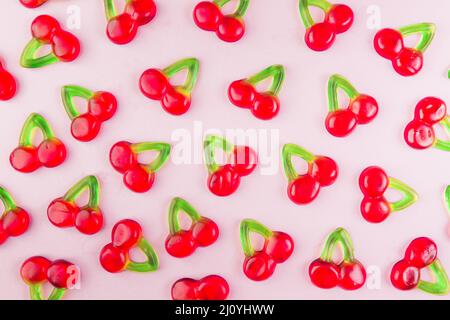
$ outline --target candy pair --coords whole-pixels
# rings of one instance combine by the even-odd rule
[[[447,295],[450,291],[450,282],[443,266],[437,257],[437,247],[432,239],[425,237],[420,237],[413,240],[408,246],[405,252],[404,258],[396,263],[391,270],[391,281],[395,288],[402,290],[409,290],[417,288],[428,293],[440,295]],[[430,282],[421,280],[421,270],[427,268],[428,268],[434,278],[434,282]]]
[[[10,193],[3,187],[0,186],[0,199],[3,203],[4,211],[0,218],[0,246],[10,237],[17,237],[21,235],[27,231],[29,227],[30,221],[30,217],[27,211],[16,205],[16,204]]]
[[[33,38],[26,46],[22,54],[20,62],[23,67],[30,68],[36,68],[41,67],[55,63],[59,61],[66,62],[70,62],[76,59],[80,52],[80,44],[78,39],[71,33],[62,29],[58,21],[54,18],[48,15],[41,15],[34,19],[31,25],[31,31]],[[51,45],[52,50],[53,51],[43,56],[37,56],[38,53],[44,45]]]
[[[229,293],[229,286],[226,280],[220,276],[216,275],[210,275],[200,279],[196,280],[191,278],[183,278],[176,281],[173,285],[171,289],[171,295],[173,300],[225,300]]]
[[[239,0],[239,3],[234,13],[227,15],[222,15],[221,8],[232,0],[215,0],[213,1],[203,1],[197,4],[194,10],[193,15],[194,21],[198,27],[204,30],[215,32],[218,38],[226,42],[235,42],[239,40],[243,37],[245,30],[245,25],[243,19],[242,19],[248,9],[249,1],[251,0]]]
[[[43,287],[46,282],[48,282],[54,287],[47,300],[60,300],[68,289],[74,288],[79,279],[80,272],[78,267],[72,263],[65,260],[59,260],[51,261],[44,257],[40,256],[35,256],[28,259],[22,264],[20,272],[23,280],[30,288],[30,296],[32,300],[44,300],[43,291]]]

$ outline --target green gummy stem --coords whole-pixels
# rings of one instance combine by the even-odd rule
[[[272,231],[260,223],[255,220],[251,219],[246,219],[241,222],[240,227],[240,235],[241,243],[245,257],[249,257],[253,255],[255,251],[251,242],[250,233],[253,232],[259,234],[266,239],[272,237],[273,233]]]
[[[34,137],[33,131],[38,127],[42,132],[45,139],[50,139],[54,137],[54,134],[50,126],[46,120],[39,114],[34,113],[29,116],[25,122],[20,135],[19,144],[21,146],[28,146],[32,145],[32,141]]]
[[[113,18],[117,16],[117,11],[115,5],[115,1],[117,0],[104,0],[105,12],[105,14],[107,18],[107,20],[111,20]]]
[[[55,56],[53,52],[40,57],[35,56],[37,52],[43,45],[39,40],[33,38],[26,46],[23,51],[20,59],[20,63],[22,67],[29,68],[37,68],[52,64],[60,60]]]
[[[193,222],[201,219],[201,215],[197,211],[197,210],[190,205],[187,201],[181,198],[177,197],[172,200],[170,205],[169,212],[169,226],[170,234],[174,234],[181,230],[180,222],[179,219],[179,215],[180,211],[185,212],[190,218]]]
[[[328,88],[327,92],[328,96],[328,108],[330,113],[339,109],[338,95],[337,90],[340,88],[346,93],[351,100],[357,97],[359,93],[347,79],[340,75],[335,74],[330,77],[328,84]]]
[[[320,259],[331,263],[333,259],[333,255],[336,244],[339,244],[342,251],[343,261],[347,262],[351,262],[355,260],[354,255],[354,250],[352,241],[350,236],[346,230],[342,228],[338,228],[329,235],[327,239],[321,254]]]
[[[315,160],[315,155],[311,153],[305,149],[297,145],[293,144],[284,144],[282,152],[282,161],[284,170],[287,177],[289,181],[295,180],[299,176],[292,162],[292,156],[297,156],[303,159],[309,163]]]
[[[434,277],[435,282],[429,282],[420,280],[417,287],[421,290],[425,292],[437,295],[447,295],[450,291],[450,285],[448,277],[446,272],[444,268],[438,258],[429,266],[431,273]]]
[[[423,53],[428,47],[432,40],[434,36],[436,27],[433,23],[419,23],[417,24],[409,25],[398,29],[401,34],[405,37],[412,34],[419,33],[421,34],[421,38],[417,45],[416,45],[415,49]]]
[[[282,86],[283,80],[284,82],[285,72],[283,65],[273,65],[268,67],[260,72],[248,78],[247,82],[254,85],[272,76],[272,82],[268,90],[268,92],[274,95],[278,94]]]
[[[130,261],[127,265],[126,269],[130,271],[137,272],[151,272],[157,270],[159,265],[158,258],[155,251],[149,243],[142,237],[138,243],[138,247],[143,251],[147,258],[147,262],[136,262]]]
[[[434,145],[435,148],[445,151],[450,151],[450,141],[445,141],[440,139],[436,139],[436,141]],[[442,120],[439,124],[443,127],[447,135],[450,137],[450,117],[448,116]]]
[[[4,188],[0,186],[0,198],[3,204],[5,213],[6,212],[8,212],[17,208],[17,207],[14,200],[8,191]]]
[[[86,100],[88,100],[92,98],[94,94],[91,90],[79,86],[73,85],[64,86],[61,90],[61,94],[64,107],[71,120],[75,118],[80,115],[80,114],[73,100],[74,97],[80,97]]]
[[[224,152],[229,153],[233,150],[234,146],[225,139],[221,137],[214,135],[210,135],[205,138],[204,144],[205,162],[209,173],[212,173],[218,170],[220,166],[217,163],[215,159],[215,152],[216,148],[221,148]]]
[[[78,182],[72,187],[69,190],[64,196],[63,199],[70,202],[74,202],[81,194],[84,190],[89,189],[89,200],[88,204],[90,208],[96,209],[99,207],[100,197],[100,186],[99,181],[97,177],[92,175],[84,178]]]
[[[144,166],[148,171],[153,172],[157,172],[167,161],[169,157],[171,148],[170,144],[165,143],[161,142],[144,142],[140,143],[131,144],[131,148],[134,153],[139,153],[147,151],[151,151],[154,150],[159,152],[158,156],[150,163]]]
[[[30,285],[30,296],[31,300],[45,300],[42,293],[42,284],[32,284],[34,285]],[[48,300],[61,300],[64,295],[66,291],[66,289],[62,288],[53,288],[53,289],[48,298]]]
[[[390,202],[391,210],[392,212],[399,211],[404,209],[408,207],[417,201],[418,197],[418,195],[416,191],[404,183],[397,179],[389,177],[389,187],[399,191],[403,193],[403,198],[395,202],[391,203]]]
[[[248,8],[250,1],[251,0],[239,0],[239,3],[235,11],[232,15],[234,17],[239,18],[244,16]],[[220,8],[224,6],[226,4],[232,0],[214,0],[214,3]]]
[[[197,81],[199,68],[199,60],[195,58],[185,58],[187,59],[180,60],[162,70],[163,73],[169,78],[170,78],[177,73],[183,69],[187,69],[188,71],[185,82],[182,87],[186,93],[190,93],[194,87]]]
[[[316,23],[314,21],[309,10],[309,6],[313,6],[318,8],[322,10],[326,13],[331,9],[332,4],[327,1],[323,0],[299,0],[299,12],[303,23],[306,29],[308,29],[313,25]]]
[[[450,185],[448,185],[445,190],[444,195],[444,201],[448,212],[450,213]]]

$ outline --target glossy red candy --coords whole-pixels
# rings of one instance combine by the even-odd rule
[[[403,260],[401,260],[394,265],[391,272],[390,278],[393,285],[397,288],[401,290],[409,290],[417,287],[418,283],[420,279],[420,269],[410,264],[410,262]]]
[[[49,0],[19,0],[22,5],[28,8],[36,8],[42,5]]]
[[[425,237],[421,237],[413,240],[409,245],[406,250],[404,259],[414,266],[420,269],[428,266],[434,262],[437,256],[437,247],[433,240],[429,238]]]
[[[337,286],[339,282],[340,272],[339,267],[335,264],[331,262],[324,261],[320,259],[317,259],[311,263],[309,267],[309,275],[311,280],[313,284],[320,288],[327,289],[333,288]]]
[[[171,291],[171,295],[173,300],[225,300],[229,293],[229,286],[226,280],[220,276],[216,275],[210,275],[198,280],[188,278],[184,278],[177,281],[173,284]]]
[[[35,256],[28,259],[22,264],[20,272],[23,280],[28,284],[31,285],[42,283],[47,280],[47,273],[49,266],[50,268],[51,262],[47,258],[40,256]]]
[[[15,96],[17,87],[16,81],[13,75],[5,69],[4,65],[3,65],[0,60],[0,100],[4,101],[9,100]]]
[[[243,267],[243,271],[248,278],[255,281],[261,281],[265,280],[271,276],[275,272],[276,263],[269,255],[264,252],[256,252],[255,254],[245,259]]]
[[[73,264],[65,260],[56,260],[48,267],[47,272],[47,279],[54,287],[59,288],[69,289],[73,287],[78,280],[78,271],[77,267]]]
[[[241,179],[239,174],[231,165],[227,164],[227,165],[222,166],[216,171],[209,175],[208,180],[208,186],[211,192],[216,195],[221,196],[226,196],[230,195],[236,191],[240,184]]]

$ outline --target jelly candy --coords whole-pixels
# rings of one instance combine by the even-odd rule
[[[0,218],[0,245],[4,243],[9,237],[17,237],[21,235],[27,231],[29,227],[30,221],[30,217],[27,211],[17,206],[14,200],[10,194],[5,188],[0,186],[0,199],[3,203],[4,211]]]
[[[116,171],[123,174],[123,183],[131,190],[138,193],[142,193],[150,190],[154,182],[156,172],[166,163],[169,158],[171,146],[167,143],[155,142],[130,143],[126,141],[119,141],[110,149],[110,162]],[[159,154],[150,164],[141,164],[138,160],[138,155],[141,153],[148,151],[157,151]]]
[[[19,0],[22,5],[28,8],[36,8],[42,5],[48,1],[49,0]]]
[[[309,275],[312,283],[318,287],[324,289],[329,289],[338,286],[346,290],[355,290],[361,288],[364,284],[366,280],[366,272],[362,263],[355,259],[353,244],[349,234],[344,228],[338,228],[328,236],[320,257],[312,262],[309,267]],[[339,244],[342,251],[342,261],[338,263],[333,262],[333,256],[336,244]]]
[[[226,280],[220,276],[216,275],[210,275],[198,280],[187,278],[183,278],[175,282],[172,287],[171,291],[172,299],[175,300],[225,300],[229,293],[229,286]]]
[[[15,96],[17,87],[16,81],[13,75],[5,69],[4,65],[0,60],[0,100],[4,101],[9,100]]]
[[[145,239],[142,234],[142,229],[139,223],[130,219],[125,219],[116,223],[112,231],[112,242],[103,247],[100,254],[100,263],[105,270],[112,273],[120,272],[125,270],[137,272],[151,272],[158,269],[158,258],[153,248]],[[130,259],[129,255],[129,251],[135,247],[139,248],[144,253],[147,258],[147,262],[135,262]]]

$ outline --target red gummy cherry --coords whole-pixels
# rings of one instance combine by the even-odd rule
[[[56,167],[63,163],[66,157],[67,153],[65,145],[61,141],[56,138],[50,138],[52,139],[47,139],[41,142],[38,148],[37,154],[39,160],[42,165],[48,168]]]
[[[419,120],[413,120],[407,125],[404,131],[404,138],[408,145],[416,149],[425,149],[432,146],[435,142],[435,133],[431,125]]]
[[[125,13],[129,14],[132,18],[137,21],[138,25],[144,25],[150,22],[156,16],[157,8],[153,0],[131,0],[126,3],[125,9]]]
[[[167,89],[170,86],[169,81],[165,75],[160,71],[156,69],[149,69],[144,71],[141,76],[139,82],[141,92],[147,97],[154,100],[161,100]]]
[[[306,204],[312,202],[317,196],[319,192],[320,188],[320,183],[314,178],[311,175],[307,174],[306,175],[302,175],[297,178],[289,183],[288,188],[288,195],[291,200],[292,201],[297,204]]]
[[[225,16],[219,20],[216,31],[217,36],[222,40],[228,42],[235,42],[239,40],[243,37],[245,30],[245,26],[243,20],[238,18],[231,16]]]
[[[218,196],[227,196],[231,194],[236,191],[239,186],[240,182],[240,176],[234,169],[231,165],[227,164],[227,165],[222,166],[216,171],[210,174],[208,178],[208,186],[211,192]]]
[[[202,1],[196,5],[194,9],[193,14],[194,21],[198,27],[204,30],[209,31],[216,31],[220,20],[223,16],[221,12],[219,7],[214,3],[209,1]]]
[[[192,226],[191,230],[193,239],[197,242],[198,246],[206,247],[210,245],[216,241],[219,235],[219,230],[217,224],[213,221],[207,218],[202,217],[200,220],[195,222]]]
[[[210,275],[203,278],[198,281],[198,290],[197,299],[202,300],[225,300],[229,293],[229,285],[225,279],[217,275]]]
[[[280,104],[278,98],[271,94],[264,93],[256,94],[255,101],[253,107],[251,111],[253,115],[260,119],[264,120],[268,120],[274,118],[278,113],[280,108]]]
[[[342,33],[346,31],[350,28],[353,23],[354,18],[354,14],[352,10],[349,6],[342,4],[336,4],[332,6],[325,17],[325,21],[334,26],[337,34]]]
[[[317,259],[311,263],[309,267],[309,275],[311,280],[313,284],[320,288],[329,289],[337,286],[339,282],[339,272],[340,274],[339,268],[336,264],[329,262],[324,261],[320,259]]]
[[[26,283],[30,285],[42,283],[47,280],[47,271],[51,264],[49,260],[44,257],[40,256],[35,256],[28,259],[22,264],[20,272],[22,278]]]
[[[78,39],[74,35],[69,32],[62,30],[57,30],[54,34],[51,40],[52,42],[52,50],[55,56],[60,60],[64,62],[69,62],[75,60],[78,56],[80,52],[80,44]]]
[[[377,32],[374,38],[374,46],[377,53],[381,56],[387,59],[391,60],[398,56],[400,52],[404,47],[403,36],[399,31],[390,28],[386,28]]]
[[[129,142],[121,141],[115,144],[114,144],[110,151],[110,155],[109,156],[110,162],[114,168],[116,170],[121,173],[124,173],[137,164],[137,160],[135,155],[131,148],[131,144]]]
[[[350,102],[349,109],[350,111],[355,114],[356,118],[358,124],[366,124],[373,120],[376,116],[378,112],[378,104],[376,100],[372,97],[367,95],[362,94]]]
[[[414,288],[417,286],[420,279],[420,271],[417,267],[413,266],[408,262],[404,260],[401,260],[394,265],[391,271],[390,279],[394,287],[401,290],[409,290]]]
[[[447,109],[446,105],[444,101],[438,98],[434,97],[426,97],[418,102],[416,106],[414,115],[415,119],[421,120],[431,125],[435,124],[439,122],[445,118],[447,114]]]
[[[366,272],[364,267],[359,261],[355,260],[351,262],[343,262],[339,265],[340,271],[340,279],[339,284],[343,289],[350,290],[354,290],[358,289],[364,285],[366,278]]]
[[[287,260],[291,255],[293,251],[294,247],[294,243],[291,237],[287,234],[283,232],[278,232],[273,232],[272,237],[268,238],[264,246],[263,251],[273,259],[277,263],[281,263]]]
[[[246,176],[250,174],[254,170],[256,166],[258,161],[258,157],[255,151],[251,148],[247,146],[236,146],[233,151],[231,162],[231,165],[236,172],[241,176]]]
[[[253,85],[252,85],[245,80],[236,80],[229,85],[228,91],[228,95],[231,102],[235,105],[242,108],[251,108],[254,104],[257,93]]]
[[[10,100],[15,95],[16,91],[16,81],[12,74],[7,71],[3,69],[1,63],[0,64],[0,100],[7,101],[5,100]]]
[[[250,257],[246,257],[243,267],[244,272],[247,277],[252,280],[257,281],[261,281],[266,279],[270,277],[273,273],[275,269],[276,265],[275,261],[268,255],[264,252],[260,251],[254,253],[254,255]]]
[[[305,37],[305,42],[309,48],[315,51],[323,51],[329,49],[335,40],[336,34],[336,30],[335,26],[327,22],[320,22],[322,23],[317,23],[313,25],[308,29],[306,30]]]
[[[61,198],[52,201],[47,210],[47,215],[50,222],[54,225],[61,228],[71,227],[75,225],[75,217],[79,210],[79,208],[74,204],[70,202],[65,201],[65,200]]]
[[[360,188],[364,195],[372,197],[378,197],[383,195],[389,185],[389,178],[386,173],[382,168],[374,166],[370,166],[362,171],[359,178],[359,184]]]
[[[20,0],[21,4],[28,8],[36,8],[40,6],[46,2],[48,1],[46,0]]]
[[[433,263],[437,256],[437,247],[434,241],[429,238],[425,237],[420,237],[413,240],[409,245],[406,250],[404,259],[409,262],[413,266],[419,268],[424,268]]]
[[[133,19],[131,15],[127,13],[123,13],[109,20],[107,26],[107,36],[113,43],[122,45],[128,43],[134,39],[137,33],[138,25],[137,21]]]
[[[103,268],[107,271],[113,273],[119,272],[125,269],[128,262],[128,256],[127,251],[114,246],[111,242],[103,248],[100,254],[100,262]]]
[[[88,101],[88,109],[90,114],[96,117],[102,121],[106,121],[110,119],[115,113],[117,109],[117,101],[114,95],[108,92],[100,91],[95,93],[93,97]]]
[[[179,280],[174,283],[171,289],[171,295],[173,300],[197,300],[197,281],[193,279],[188,278],[184,278]]]
[[[171,255],[178,258],[186,257],[190,255],[196,250],[197,244],[193,236],[193,233],[189,230],[181,230],[174,234],[168,236],[166,240],[165,245],[167,252]]]
[[[30,218],[28,213],[24,209],[17,207],[14,209],[9,211],[4,214],[1,220],[3,229],[8,235],[13,237],[21,235],[27,231],[30,223]]]
[[[391,207],[388,201],[383,197],[374,198],[372,197],[364,197],[361,203],[360,208],[363,218],[369,222],[375,223],[379,223],[383,221],[390,215],[391,211]]]
[[[338,168],[336,162],[332,159],[328,157],[322,156],[317,156],[311,164],[311,166],[309,170],[309,174],[319,182],[321,186],[327,186],[333,184],[336,179],[338,175]]]
[[[55,260],[50,266],[47,271],[47,279],[54,287],[59,288],[72,288],[76,283],[78,279],[78,271],[75,265],[67,261],[63,260]]]
[[[142,193],[150,190],[154,182],[155,176],[154,172],[148,172],[143,166],[139,165],[135,165],[125,172],[123,179],[125,185],[131,190],[135,192]]]
[[[32,36],[38,40],[44,43],[50,43],[56,31],[60,30],[60,25],[58,21],[54,18],[48,15],[40,15],[33,20],[31,27]]]
[[[357,121],[355,114],[349,110],[345,110],[341,109],[333,112],[330,112],[327,116],[325,123],[327,131],[334,136],[339,137],[344,137],[351,133],[354,129],[356,127]]]
[[[4,243],[9,238],[9,234],[4,230],[2,221],[0,218],[0,245]]]
[[[176,87],[168,86],[165,93],[162,98],[161,102],[164,110],[173,115],[181,115],[187,112],[191,104],[191,100],[189,95],[184,93],[180,88]]]
[[[39,168],[41,164],[40,164],[38,156],[38,149],[33,146],[24,146],[15,148],[10,156],[10,162],[13,168],[20,172],[29,173],[34,171]]]
[[[115,224],[112,231],[112,244],[116,247],[126,250],[130,249],[138,243],[142,236],[142,229],[139,223],[133,220],[129,219],[124,219]]]
[[[71,133],[74,138],[80,141],[87,142],[93,140],[97,136],[99,132],[101,127],[101,123],[98,118],[90,113],[86,113],[81,115],[80,115],[73,119],[71,125]]]
[[[101,211],[88,208],[83,208],[76,214],[75,221],[75,226],[80,232],[85,234],[90,235],[97,233],[102,228],[103,224],[103,216]]]
[[[403,76],[411,76],[416,74],[422,69],[423,63],[423,56],[421,52],[412,48],[403,48],[400,52],[392,61],[393,66],[397,73]]]

